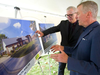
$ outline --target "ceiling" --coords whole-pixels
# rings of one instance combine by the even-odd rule
[[[22,11],[23,9],[28,10],[35,11],[45,13],[53,14],[63,16],[66,12],[66,8],[69,6],[75,6],[75,7],[80,3],[83,1],[87,1],[85,0],[0,0],[0,5],[2,5],[9,6],[14,8],[16,6],[20,8]],[[94,0],[96,3],[97,1],[97,3],[100,9],[100,1],[100,0]],[[100,15],[100,13],[99,13],[98,14],[99,17]],[[100,12],[100,11],[100,10],[98,11]]]

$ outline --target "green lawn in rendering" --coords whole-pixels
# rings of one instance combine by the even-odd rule
[[[19,46],[20,49],[11,55],[11,57],[15,57],[18,58],[26,55],[36,48],[36,45],[34,41],[31,41],[31,42],[20,47]]]
[[[27,74],[28,75],[44,75],[42,74],[46,75],[50,75],[50,71],[51,71],[51,75],[58,75],[58,62],[57,62],[54,60],[50,58],[50,70],[49,67],[49,60],[48,55],[45,56],[39,59],[39,61],[43,71],[43,73],[42,73],[39,65],[37,61],[33,67],[32,65],[32,67]],[[65,73],[63,74],[68,75],[69,75],[69,72],[66,65]]]

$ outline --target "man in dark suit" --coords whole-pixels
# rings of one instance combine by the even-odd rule
[[[48,34],[50,34],[56,32],[60,32],[61,34],[62,39],[61,40],[61,45],[64,46],[68,46],[72,47],[76,45],[74,44],[76,44],[79,37],[83,30],[83,27],[81,26],[79,26],[77,18],[76,9],[75,7],[71,6],[67,8],[67,12],[66,17],[69,19],[67,20],[60,21],[62,22],[58,25],[50,28],[42,32],[40,31],[36,31],[36,33],[40,34],[40,37],[44,36]],[[64,75],[64,71],[66,64],[67,63],[59,63],[59,66],[58,75]]]
[[[59,50],[60,52],[61,50],[61,54],[52,54],[50,57],[54,59],[59,62],[68,63],[68,65],[67,66],[70,71],[70,75],[100,75],[100,25],[96,20],[98,10],[98,6],[95,2],[91,1],[85,1],[87,2],[83,2],[77,6],[77,11],[79,23],[79,25],[81,25],[85,27],[83,32],[80,36],[78,40],[78,41],[74,47],[61,46],[57,45],[51,47],[52,51],[54,51],[54,52]],[[70,57],[66,54],[68,53],[72,54],[72,57]]]

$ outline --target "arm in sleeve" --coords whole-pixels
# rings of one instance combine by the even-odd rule
[[[74,49],[73,47],[64,46],[64,52],[67,54],[73,54],[71,53],[75,50]]]
[[[75,71],[76,72],[88,75],[100,75],[100,32],[98,33],[97,34],[93,36],[91,46],[90,50],[91,48],[90,55],[90,60],[89,61],[83,60],[78,60],[71,57],[68,57],[68,69],[71,70]]]
[[[43,31],[44,35],[45,36],[49,34],[54,33],[60,31],[60,27],[62,23],[62,20],[59,25],[49,28]]]

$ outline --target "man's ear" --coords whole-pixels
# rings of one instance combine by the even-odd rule
[[[92,17],[92,13],[93,12],[89,11],[85,14],[87,14],[86,17],[88,18]]]

